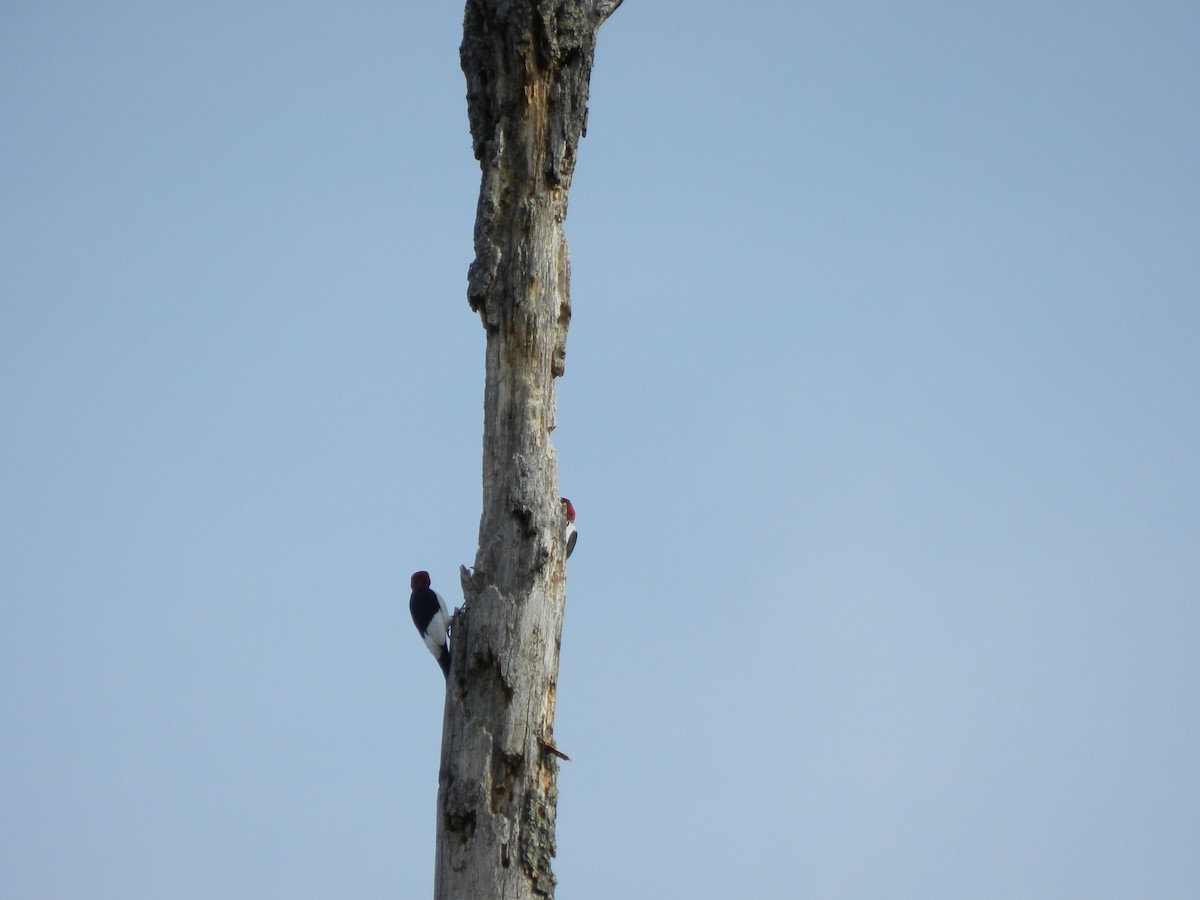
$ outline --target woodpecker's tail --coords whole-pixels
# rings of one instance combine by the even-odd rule
[[[444,644],[438,657],[438,662],[443,671],[444,675],[448,678],[450,672],[451,654],[448,646]]]

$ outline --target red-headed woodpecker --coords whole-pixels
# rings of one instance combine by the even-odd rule
[[[451,655],[447,637],[451,622],[451,617],[443,598],[430,588],[431,580],[428,571],[418,571],[411,576],[410,612],[416,627],[430,653],[436,658],[446,677],[449,676]]]
[[[573,505],[569,499],[565,498],[560,498],[567,521],[565,534],[566,550],[566,557],[569,558],[572,553],[577,541],[578,533],[574,523],[576,515]]]

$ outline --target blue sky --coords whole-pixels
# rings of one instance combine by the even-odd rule
[[[558,898],[788,896],[838,898],[1187,897],[1199,882],[1200,410],[1200,9],[1189,3],[917,4],[626,2],[602,30],[569,219],[574,307],[555,435],[563,489],[579,510],[580,543],[570,563],[556,739],[573,758],[560,774]],[[17,898],[419,897],[430,891],[442,680],[407,619],[408,575],[423,567],[453,600],[458,564],[473,561],[478,526],[483,333],[464,296],[477,182],[457,57],[462,8],[451,4],[7,4],[0,14],[0,413],[0,616],[0,893]]]

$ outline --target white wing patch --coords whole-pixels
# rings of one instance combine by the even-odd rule
[[[435,613],[426,630],[424,637],[424,641],[431,654],[436,658],[440,657],[443,646],[445,645],[450,624],[450,616],[444,600],[441,595],[435,592],[439,605],[439,611]]]

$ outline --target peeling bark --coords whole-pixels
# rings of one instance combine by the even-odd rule
[[[462,570],[462,585],[467,609],[456,617],[452,634],[453,660],[447,688],[439,785],[435,900],[553,897],[558,758],[552,749],[558,658],[565,598],[563,514],[558,492],[556,457],[550,435],[555,425],[555,378],[563,374],[570,311],[568,251],[562,228],[578,145],[586,127],[588,88],[598,28],[621,0],[467,0],[460,57],[467,84],[467,107],[474,152],[482,170],[474,234],[475,258],[468,272],[467,300],[486,330],[483,460],[483,505],[474,571]]]

